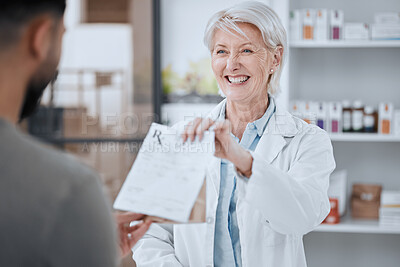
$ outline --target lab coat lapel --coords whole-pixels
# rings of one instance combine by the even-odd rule
[[[208,170],[208,174],[217,197],[219,195],[220,179],[220,173],[221,159],[216,157],[213,157],[212,161],[210,163]],[[225,99],[219,103],[210,113],[208,117],[215,121],[216,120],[218,119],[220,113],[223,106],[225,105],[226,99]]]
[[[285,137],[293,137],[298,131],[298,130],[294,121],[291,114],[281,109],[277,106],[276,112],[273,115],[268,123],[266,128],[256,148],[255,152],[260,155],[269,163],[273,161],[286,145]]]

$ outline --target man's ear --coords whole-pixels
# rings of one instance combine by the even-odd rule
[[[47,57],[49,50],[51,46],[52,39],[53,25],[54,23],[50,16],[43,16],[36,19],[32,22],[27,30],[28,32],[28,39],[29,45],[28,43],[29,52],[31,56],[40,61],[42,61]]]

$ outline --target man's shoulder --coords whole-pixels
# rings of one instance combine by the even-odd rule
[[[18,131],[13,135],[8,135],[4,136],[0,143],[2,150],[0,154],[3,164],[0,164],[7,171],[2,173],[8,175],[10,179],[20,180],[24,180],[24,183],[32,183],[34,189],[43,193],[57,194],[61,197],[70,193],[71,187],[80,186],[97,179],[96,173],[90,168],[80,162],[73,156],[57,150],[33,138]],[[50,193],[52,191],[57,193]]]

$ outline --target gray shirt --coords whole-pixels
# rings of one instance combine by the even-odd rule
[[[81,266],[110,267],[117,265],[117,246],[115,228],[112,218],[110,206],[105,198],[95,173],[69,156],[45,147],[30,137],[18,131],[12,124],[0,119],[0,266],[14,267],[27,266],[70,266],[77,267]]]

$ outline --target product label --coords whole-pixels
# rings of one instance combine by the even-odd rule
[[[361,131],[363,128],[363,112],[358,110],[353,110],[352,115],[352,125],[353,131]]]
[[[337,133],[339,131],[338,122],[337,120],[332,120],[331,130],[333,133]]]
[[[348,131],[351,130],[351,113],[349,111],[345,111],[344,113],[343,111],[343,129],[344,131]]]
[[[381,125],[382,129],[381,127],[381,133],[384,134],[390,134],[390,121],[388,120],[382,120]]]
[[[374,126],[374,117],[372,116],[364,116],[364,127],[367,128],[373,128]]]
[[[313,33],[314,29],[313,26],[305,25],[303,27],[303,39],[306,40],[311,40],[315,39],[313,37]]]
[[[317,126],[318,126],[322,129],[324,129],[324,120],[320,119],[318,119],[317,122]]]

